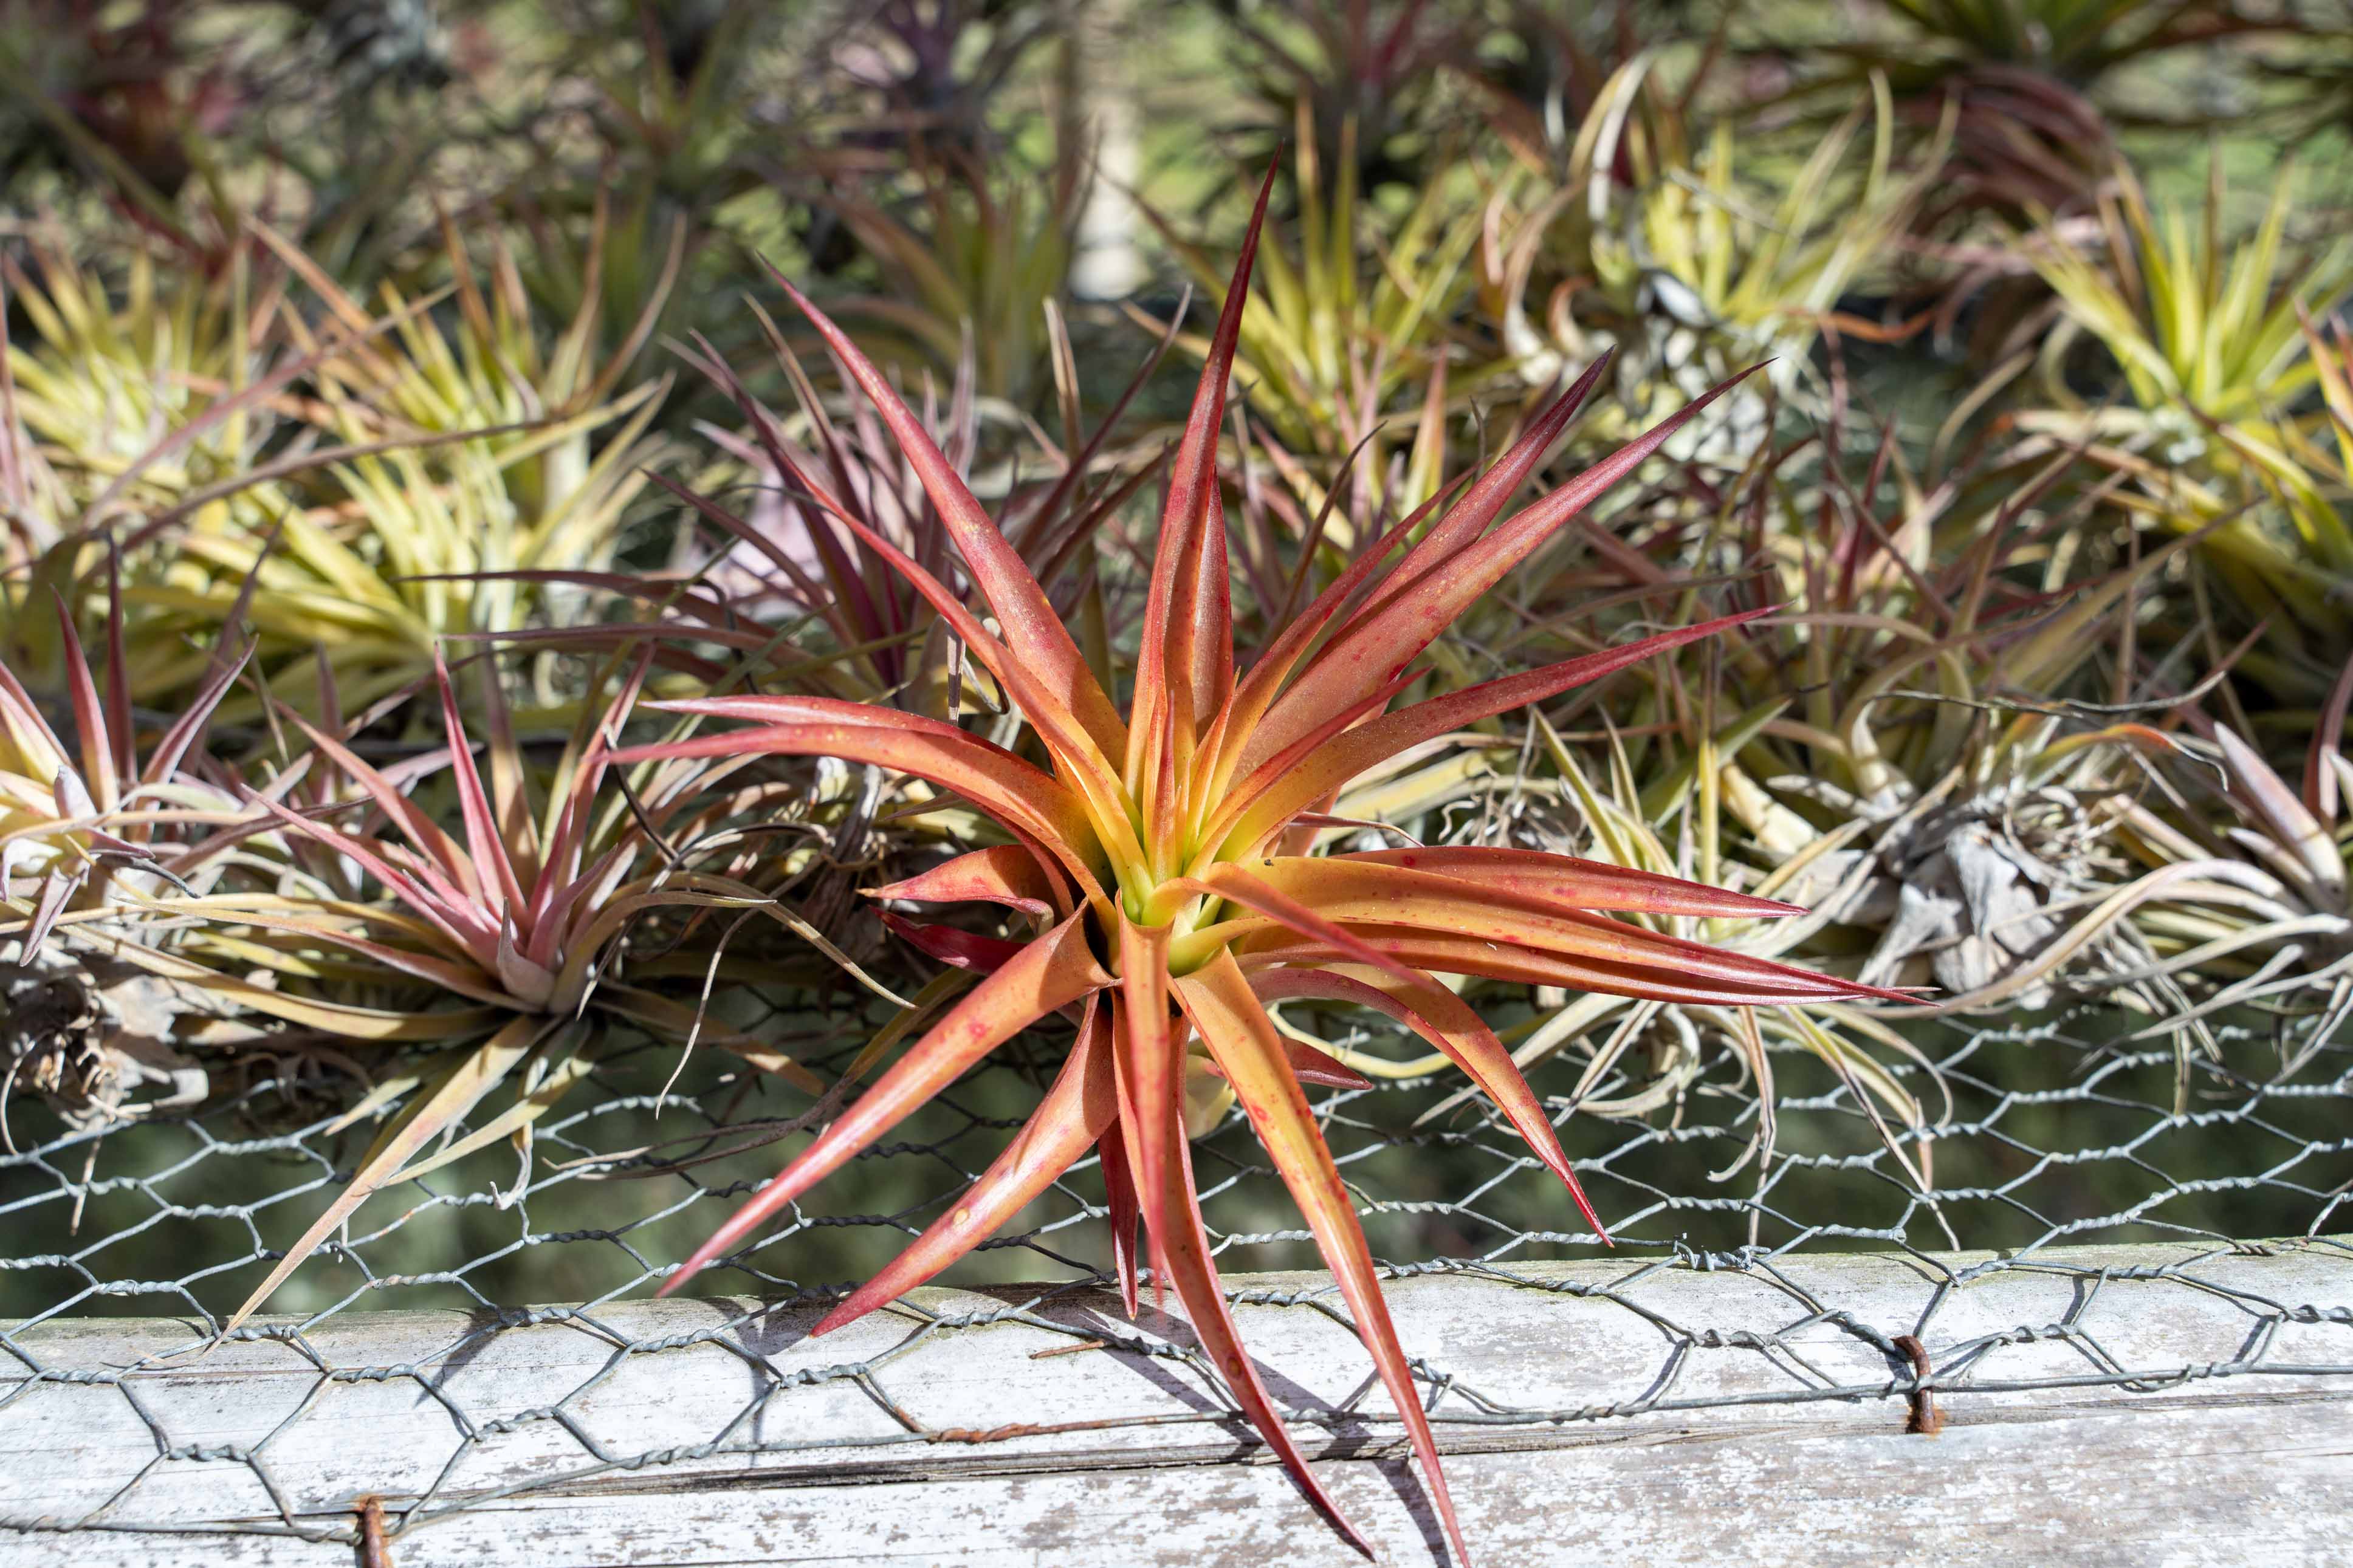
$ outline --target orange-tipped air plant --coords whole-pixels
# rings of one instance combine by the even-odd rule
[[[1538,1101],[1496,1037],[1437,972],[1678,1001],[1762,1005],[1897,995],[1776,963],[1720,952],[1608,918],[1607,910],[1737,917],[1801,912],[1786,904],[1567,857],[1497,848],[1430,848],[1319,856],[1297,852],[1344,784],[1398,752],[1591,681],[1750,617],[1741,615],[1483,683],[1389,712],[1414,661],[1461,612],[1725,389],[1719,388],[1567,484],[1497,522],[1602,374],[1593,367],[1415,540],[1419,514],[1360,555],[1237,678],[1215,444],[1267,192],[1263,188],[1169,478],[1129,713],[1123,719],[1033,577],[884,378],[823,313],[785,285],[905,447],[997,624],[987,627],[956,594],[799,471],[786,475],[913,583],[1005,689],[1050,757],[1050,773],[950,723],[876,705],[786,696],[715,697],[657,705],[761,726],[622,751],[615,760],[820,753],[901,771],[956,792],[1013,838],[874,893],[899,900],[995,902],[1037,922],[1036,937],[1019,944],[893,922],[932,951],[989,972],[914,1047],[692,1256],[664,1289],[673,1292],[1019,1031],[1066,1009],[1080,1020],[1074,1047],[1034,1118],[966,1195],[889,1268],[831,1312],[814,1331],[839,1327],[928,1279],[978,1244],[1092,1150],[1100,1149],[1124,1292],[1134,1310],[1136,1220],[1148,1234],[1155,1282],[1169,1282],[1252,1422],[1314,1504],[1363,1550],[1303,1459],[1235,1336],[1196,1198],[1181,1110],[1190,1034],[1233,1090],[1309,1224],[1412,1441],[1459,1558],[1464,1551],[1432,1436],[1356,1215],[1301,1086],[1346,1070],[1278,1034],[1266,1004],[1302,995],[1364,1004],[1404,1024],[1461,1066],[1600,1229]]]

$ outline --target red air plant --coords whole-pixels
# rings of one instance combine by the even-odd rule
[[[1567,857],[1504,849],[1408,849],[1318,857],[1297,852],[1345,784],[1398,752],[1560,693],[1749,617],[1736,616],[1487,682],[1389,712],[1416,658],[1470,605],[1718,394],[1713,393],[1568,484],[1497,521],[1602,374],[1590,370],[1399,556],[1431,509],[1408,520],[1316,597],[1238,679],[1233,655],[1226,541],[1214,450],[1265,196],[1263,189],[1169,479],[1130,711],[1123,718],[1022,563],[882,377],[819,310],[792,292],[904,447],[1001,629],[985,626],[955,594],[799,471],[788,476],[913,583],[1011,696],[1051,759],[1051,773],[938,719],[813,697],[713,697],[662,706],[762,726],[623,751],[615,759],[823,753],[898,770],[955,791],[1012,837],[876,893],[902,900],[994,902],[1036,921],[1039,934],[1020,944],[904,924],[932,952],[988,972],[977,986],[670,1279],[672,1292],[1016,1034],[1066,1008],[1080,1019],[1074,1048],[1032,1121],[970,1192],[894,1263],[823,1320],[820,1334],[888,1302],[966,1253],[1092,1149],[1100,1148],[1124,1294],[1134,1311],[1136,1220],[1148,1233],[1155,1282],[1171,1282],[1249,1416],[1314,1502],[1362,1549],[1306,1466],[1235,1337],[1193,1186],[1181,1108],[1189,1035],[1232,1087],[1315,1236],[1413,1443],[1458,1555],[1463,1549],[1430,1433],[1352,1204],[1301,1087],[1338,1066],[1284,1041],[1266,1011],[1270,1000],[1307,995],[1364,1004],[1400,1021],[1450,1057],[1492,1098],[1599,1227],[1540,1105],[1496,1037],[1435,973],[1721,1005],[1781,1004],[1896,994],[1657,934],[1599,910],[1750,917],[1799,912],[1785,904]]]

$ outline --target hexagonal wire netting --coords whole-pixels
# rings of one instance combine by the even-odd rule
[[[927,1419],[923,1387],[961,1334],[1007,1321],[1192,1365],[1206,1395],[1156,1419],[1227,1421],[1221,1386],[1176,1323],[1061,1310],[1105,1284],[1103,1194],[1091,1163],[1073,1173],[947,1280],[1013,1286],[997,1310],[944,1316],[909,1308],[867,1360],[765,1353],[756,1332],[777,1305],[829,1300],[919,1232],[998,1151],[1054,1067],[1055,1043],[1021,1041],[965,1079],[704,1282],[744,1296],[651,1338],[611,1327],[600,1314],[644,1294],[792,1148],[799,1103],[705,1054],[670,1085],[674,1052],[618,1047],[544,1126],[524,1169],[505,1145],[377,1197],[273,1300],[274,1315],[205,1352],[212,1330],[349,1173],[368,1129],[333,1130],[334,1086],[258,1073],[199,1116],[58,1133],[0,1159],[9,1366],[0,1408],[37,1430],[106,1435],[61,1490],[10,1500],[4,1522],[24,1530],[246,1530],[353,1540],[353,1476],[318,1462],[321,1448],[352,1439],[352,1402],[397,1384],[406,1421],[428,1421],[436,1461],[375,1476],[396,1532],[521,1489],[556,1488],[617,1467],[818,1463],[843,1439],[794,1420],[795,1408],[851,1396],[879,1414],[862,1443],[988,1439]],[[1533,1076],[1619,1245],[1605,1283],[1566,1286],[1534,1265],[1605,1256],[1557,1188],[1498,1120],[1470,1101],[1422,1121],[1460,1086],[1445,1078],[1324,1095],[1319,1108],[1377,1256],[1410,1289],[1564,1290],[1642,1315],[1658,1348],[1613,1402],[1560,1407],[1539,1370],[1415,1363],[1439,1424],[1586,1422],[1712,1398],[1779,1402],[1901,1395],[1915,1380],[1897,1337],[1922,1336],[1946,1395],[2096,1384],[2138,1388],[2268,1373],[2353,1374],[2353,1247],[2328,1237],[2353,1209],[2353,1042],[2302,1043],[2241,1023],[2180,1081],[2172,1047],[2093,1007],[1992,1027],[1934,1022],[1915,1032],[1955,1101],[1933,1142],[1934,1196],[1905,1176],[1844,1083],[1802,1055],[1778,1058],[1778,1151],[1715,1180],[1750,1142],[1758,1109],[1746,1076],[1720,1058],[1647,1121],[1569,1114],[1576,1063],[1556,1059]],[[1942,1288],[2007,1271],[2050,1271],[2080,1283],[2049,1324],[1986,1331],[1933,1290],[1915,1321],[1874,1321],[1790,1277],[1796,1254],[1823,1249],[1905,1252]],[[1196,1149],[1209,1226],[1226,1273],[1314,1266],[1314,1253],[1243,1121],[1238,1115]],[[2221,1337],[2165,1364],[2120,1364],[2088,1318],[2110,1271],[2055,1258],[2058,1243],[2179,1242],[2163,1266],[2136,1271],[2140,1311],[2222,1311]],[[286,1397],[242,1426],[170,1381],[200,1352],[290,1374]],[[695,1357],[742,1363],[706,1400],[678,1378],[658,1420],[607,1421],[603,1405]],[[2221,1282],[2216,1269],[2253,1237],[2287,1237],[2305,1261],[2295,1298]],[[346,1331],[387,1309],[459,1309],[424,1322],[426,1351],[388,1364]],[[1682,1373],[1695,1346],[1757,1359],[1754,1377],[1694,1394]],[[856,1044],[871,1019],[783,1018],[807,1058]],[[1301,1422],[1377,1431],[1393,1417],[1277,1387]],[[571,1327],[573,1349],[490,1377],[503,1339]],[[1254,1313],[1339,1310],[1328,1289],[1238,1291]],[[94,1315],[142,1316],[138,1357],[95,1356]],[[195,1525],[168,1495],[195,1476],[224,1499]],[[1649,1288],[1665,1270],[1687,1285],[1666,1307]],[[1824,1331],[1862,1363],[1823,1354]],[[530,1465],[489,1461],[532,1444]],[[1032,1413],[1000,1406],[1008,1434]]]

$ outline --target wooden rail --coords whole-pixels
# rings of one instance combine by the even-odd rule
[[[381,1497],[397,1568],[500,1563],[1091,1564],[1214,1568],[1352,1563],[1190,1359],[1183,1321],[1149,1309],[1131,1326],[1101,1292],[927,1289],[903,1308],[811,1342],[814,1307],[762,1311],[748,1300],[630,1300],[500,1318],[458,1311],[349,1314],[191,1354],[195,1324],[175,1320],[56,1321],[10,1331],[15,1380],[0,1380],[1,1563],[84,1568],[147,1563],[351,1564],[364,1498]],[[1466,1531],[1483,1563],[2291,1563],[2353,1561],[2353,1247],[2341,1240],[2234,1249],[2190,1244],[2042,1251],[2014,1268],[1963,1258],[1791,1255],[1754,1269],[1641,1258],[1414,1276],[1388,1288],[1405,1346],[1433,1373],[1432,1405]],[[1395,1564],[1445,1560],[1423,1496],[1362,1354],[1316,1275],[1235,1277],[1238,1318],[1278,1398],[1293,1409],[1354,1410],[1299,1427],[1333,1493]]]

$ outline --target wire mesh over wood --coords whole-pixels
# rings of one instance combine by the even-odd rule
[[[1103,1193],[1089,1166],[1076,1171],[945,1283],[839,1335],[804,1340],[812,1316],[937,1215],[1020,1123],[1060,1052],[1042,1038],[1001,1054],[709,1278],[714,1299],[642,1304],[686,1249],[797,1144],[797,1109],[714,1058],[669,1082],[675,1053],[618,1047],[596,1068],[598,1091],[542,1126],[528,1166],[504,1144],[379,1196],[276,1298],[277,1315],[211,1342],[220,1320],[346,1176],[367,1129],[335,1127],[349,1097],[319,1063],[255,1079],[203,1115],[69,1129],[5,1156],[6,1409],[13,1447],[72,1448],[69,1476],[15,1465],[0,1522],[40,1531],[225,1530],[352,1540],[355,1496],[384,1494],[396,1532],[479,1503],[645,1467],[819,1475],[848,1448],[968,1445],[976,1466],[1030,1467],[1077,1425],[1168,1426],[1166,1441],[1231,1440],[1224,1389],[1180,1320],[1153,1307],[1130,1324],[1107,1291]],[[2219,1029],[2220,1057],[2194,1058],[2183,1110],[2175,1050],[2116,1015],[2088,1006],[1989,1028],[1940,1021],[1915,1037],[1953,1094],[1952,1118],[1905,1153],[1934,1178],[1924,1192],[1842,1080],[1804,1052],[1778,1053],[1774,1152],[1715,1181],[1752,1142],[1759,1110],[1746,1063],[1716,1058],[1649,1116],[1607,1121],[1571,1107],[1580,1063],[1556,1057],[1534,1079],[1619,1246],[1608,1252],[1505,1125],[1426,1080],[1324,1096],[1318,1110],[1399,1300],[1399,1326],[1440,1428],[1597,1422],[1688,1407],[1913,1398],[1931,1384],[1944,1408],[2073,1386],[2157,1391],[2203,1379],[2353,1376],[2353,1044],[2278,1037],[2244,1021]],[[1195,1149],[1221,1269],[1230,1276],[1312,1266],[1314,1247],[1239,1114]],[[1231,1295],[1277,1367],[1287,1335],[1346,1331],[1337,1299],[1320,1275],[1240,1280]],[[1378,1390],[1275,1386],[1308,1440],[1398,1436]],[[1919,1286],[1904,1316],[1849,1310],[1825,1255],[1869,1250]],[[1014,1387],[965,1388],[955,1371],[965,1337],[1011,1325],[1039,1338]],[[1503,1355],[1444,1327],[1496,1292],[1548,1349]],[[846,1058],[871,1020],[777,1013],[770,1026]],[[2103,1346],[2119,1313],[2167,1321],[2164,1353],[2126,1362]],[[2120,1270],[2081,1247],[2163,1242]],[[220,1398],[228,1373],[264,1376],[259,1401]],[[1641,1053],[1628,1052],[1593,1098],[1626,1092]],[[1104,1364],[1139,1356],[1160,1373],[1105,1379]]]

